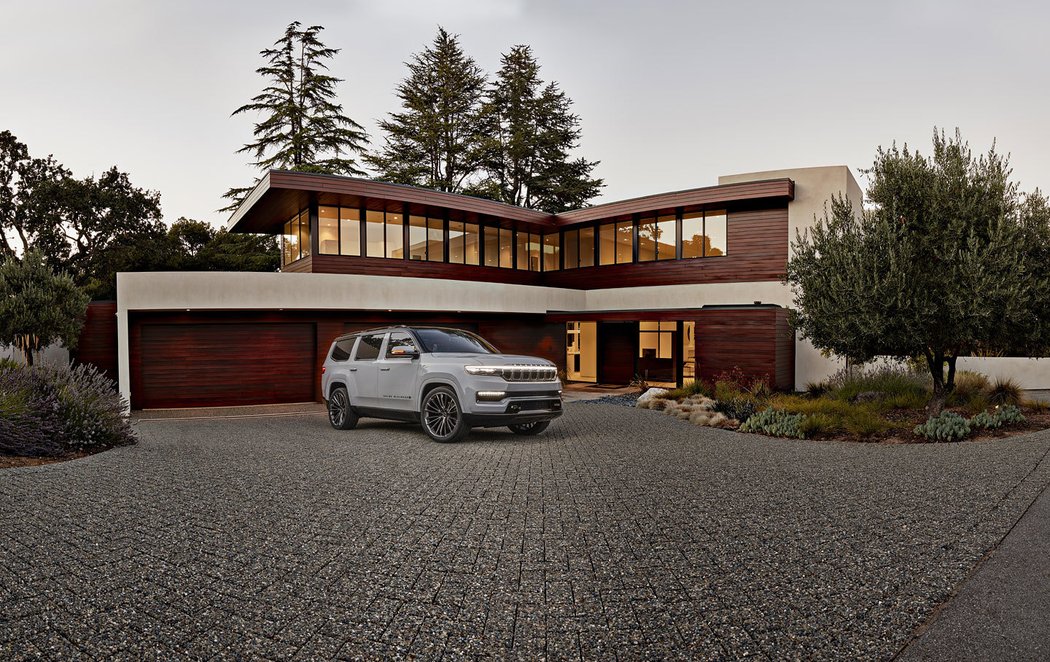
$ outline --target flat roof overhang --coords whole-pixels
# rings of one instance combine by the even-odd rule
[[[403,213],[425,215],[448,210],[452,219],[473,222],[483,219],[509,221],[516,227],[528,227],[539,233],[554,228],[554,217],[547,213],[522,208],[491,200],[415,187],[350,177],[272,170],[264,175],[227,222],[226,228],[232,232],[276,234],[286,221],[302,209],[315,197],[321,205],[361,207],[366,209],[397,211]]]
[[[285,222],[316,198],[321,205],[349,206],[422,215],[449,212],[451,219],[477,222],[482,219],[535,232],[548,232],[554,229],[597,220],[629,218],[635,213],[671,213],[680,208],[687,211],[759,201],[787,203],[794,199],[794,182],[788,178],[743,182],[658,194],[592,206],[555,215],[480,198],[358,178],[330,175],[272,170],[264,175],[227,222],[226,228],[232,232],[277,234]]]

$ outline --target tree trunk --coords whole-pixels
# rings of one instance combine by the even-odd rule
[[[945,387],[943,366],[944,360],[943,352],[939,351],[932,352],[926,349],[925,356],[933,383],[933,394],[927,406],[927,412],[929,416],[937,416],[942,412],[948,395],[948,391]],[[950,375],[954,379],[954,361],[951,362]]]

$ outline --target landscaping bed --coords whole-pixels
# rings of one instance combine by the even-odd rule
[[[637,407],[662,411],[695,424],[789,438],[890,443],[921,443],[1002,438],[1050,427],[1050,404],[1025,400],[1021,389],[1009,379],[992,382],[978,373],[961,372],[942,412],[932,418],[928,407],[933,394],[929,378],[904,366],[886,366],[840,373],[821,383],[809,385],[806,392],[794,394],[774,393],[764,380],[748,380],[739,372],[722,374],[711,385],[698,382],[677,390],[650,389],[638,398]]]
[[[116,390],[114,383],[92,366],[25,366],[9,361],[0,361],[0,468],[37,465],[77,458],[114,447],[136,443],[136,438],[128,416],[126,403]]]

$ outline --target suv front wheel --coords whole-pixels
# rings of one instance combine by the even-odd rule
[[[450,387],[441,386],[429,391],[423,400],[420,415],[420,420],[425,431],[433,440],[444,443],[455,442],[466,436],[470,431],[470,427],[465,423],[462,410],[454,392]]]
[[[356,425],[358,421],[358,416],[352,409],[347,391],[344,387],[339,386],[332,389],[328,402],[328,414],[331,425],[335,428],[341,430],[346,430],[353,429]]]

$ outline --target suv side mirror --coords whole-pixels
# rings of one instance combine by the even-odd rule
[[[390,350],[389,355],[392,358],[407,358],[414,359],[419,358],[419,352],[415,347],[403,346],[395,347]]]

